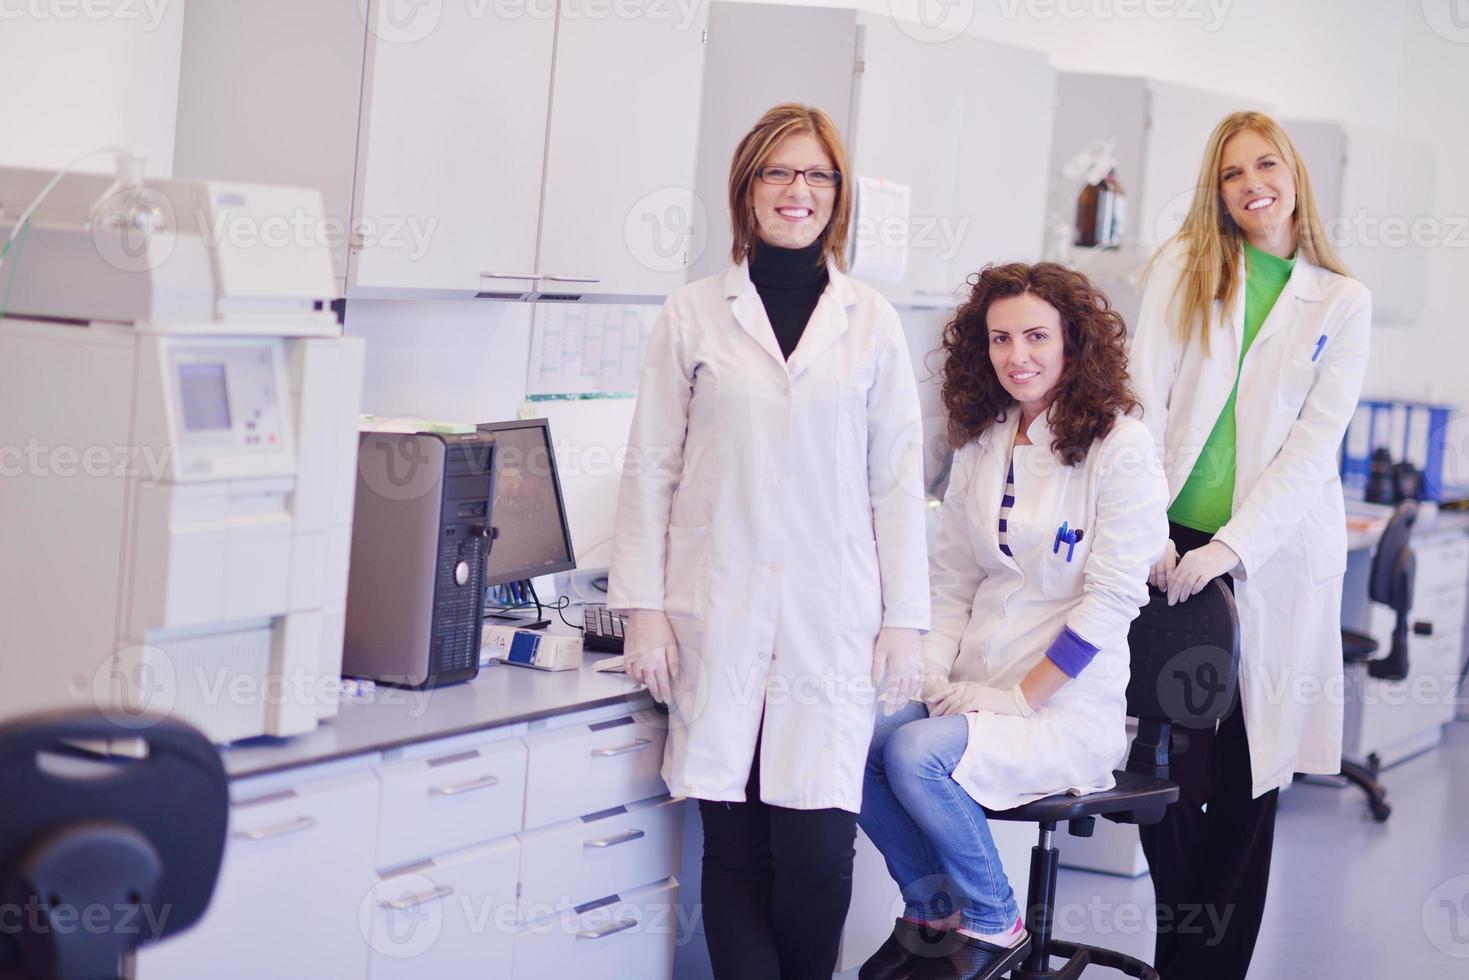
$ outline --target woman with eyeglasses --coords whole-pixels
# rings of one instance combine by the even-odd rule
[[[733,238],[730,268],[672,293],[657,320],[646,354],[617,510],[608,604],[627,613],[627,673],[670,707],[662,774],[672,794],[698,799],[703,826],[703,923],[715,976],[724,980],[830,980],[851,892],[856,822],[874,716],[874,682],[890,708],[907,701],[921,684],[920,632],[930,625],[918,405],[915,377],[896,312],[881,296],[842,272],[852,203],[845,149],[830,117],[813,107],[785,103],[768,111],[737,145],[728,182]]]
[[[1145,422],[1164,449],[1170,493],[1170,545],[1150,577],[1172,602],[1186,601],[1218,576],[1233,590],[1239,615],[1241,664],[1237,704],[1216,729],[1190,730],[1188,750],[1173,755],[1171,775],[1181,797],[1158,824],[1140,829],[1159,904],[1155,966],[1166,980],[1244,980],[1265,908],[1278,794],[1298,773],[1336,774],[1341,762],[1343,711],[1339,698],[1301,696],[1303,682],[1317,692],[1339,689],[1343,673],[1340,614],[1346,557],[1345,510],[1336,457],[1367,367],[1372,302],[1366,288],[1347,274],[1326,237],[1306,168],[1287,133],[1266,114],[1237,111],[1218,123],[1205,149],[1194,197],[1181,229],[1152,261],[1130,354]],[[1221,921],[1218,929],[1176,929],[1189,914]]]

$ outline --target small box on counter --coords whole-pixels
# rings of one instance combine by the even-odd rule
[[[481,656],[483,662],[494,660],[545,670],[571,670],[580,668],[583,660],[582,639],[577,636],[552,634],[506,626],[487,626],[483,629]]]

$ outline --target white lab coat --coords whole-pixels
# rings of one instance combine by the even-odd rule
[[[956,452],[931,563],[933,628],[924,641],[926,658],[950,667],[950,680],[971,680],[1002,689],[1021,683],[1066,626],[1100,650],[1092,661],[1028,719],[983,712],[967,713],[970,740],[952,776],[979,804],[1003,810],[1061,791],[1085,793],[1109,789],[1126,750],[1126,691],[1129,675],[1128,629],[1147,598],[1146,575],[1167,541],[1166,484],[1150,433],[1138,420],[1122,416],[1079,464],[1070,468],[1052,452],[1048,416],[1037,417],[1026,431],[1033,444],[1014,449],[1016,498],[1006,529],[1011,559],[998,548],[998,516],[1020,412],[1012,409],[1007,418]],[[1054,544],[1062,523],[1084,532],[1067,562],[1068,546]]]
[[[1357,402],[1367,362],[1371,316],[1370,296],[1364,285],[1298,258],[1291,275],[1240,366],[1245,314],[1244,259],[1239,257],[1240,294],[1219,329],[1217,300],[1209,357],[1198,342],[1181,343],[1169,305],[1182,260],[1178,243],[1167,245],[1145,288],[1135,333],[1130,343],[1130,371],[1148,427],[1162,448],[1172,501],[1187,481],[1238,376],[1235,486],[1231,519],[1214,535],[1241,558],[1234,575],[1236,601],[1241,621],[1241,696],[1251,756],[1253,795],[1290,784],[1294,773],[1337,773],[1340,767],[1342,734],[1340,606],[1347,551],[1344,506],[1336,454]],[[1312,358],[1323,335],[1327,339],[1318,358]]]
[[[761,799],[788,808],[860,810],[863,769],[872,729],[874,697],[870,673],[876,635],[882,626],[925,630],[929,624],[919,406],[911,361],[896,312],[878,293],[829,266],[829,281],[789,362],[784,359],[745,262],[673,292],[658,318],[647,350],[617,509],[608,603],[615,608],[663,609],[675,629],[682,671],[673,687],[663,773],[671,793],[707,800],[742,801],[761,721]]]

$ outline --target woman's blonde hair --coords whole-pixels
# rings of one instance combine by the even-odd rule
[[[822,144],[834,167],[841,175],[831,216],[819,238],[823,256],[844,270],[853,196],[848,169],[848,158],[839,131],[828,115],[819,108],[793,103],[783,103],[768,110],[738,144],[733,157],[729,179],[729,197],[733,234],[731,257],[737,263],[746,259],[759,237],[750,198],[757,171],[764,165],[778,144],[790,135],[804,133],[812,135]]]
[[[1219,300],[1223,311],[1232,309],[1241,287],[1237,258],[1246,239],[1224,205],[1220,184],[1224,147],[1230,139],[1248,129],[1269,142],[1295,177],[1296,205],[1293,216],[1298,240],[1298,253],[1315,265],[1345,276],[1349,275],[1324,232],[1314,192],[1303,160],[1285,130],[1267,114],[1242,110],[1226,116],[1215,128],[1207,145],[1189,210],[1180,230],[1151,259],[1143,274],[1145,279],[1169,246],[1174,246],[1182,270],[1169,304],[1184,343],[1197,337],[1208,353],[1214,301]]]

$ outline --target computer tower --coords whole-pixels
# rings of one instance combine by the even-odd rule
[[[461,434],[365,431],[360,436],[342,674],[410,688],[436,687],[474,678],[478,670],[484,603],[484,570],[490,538],[495,446],[493,436],[476,432]]]

